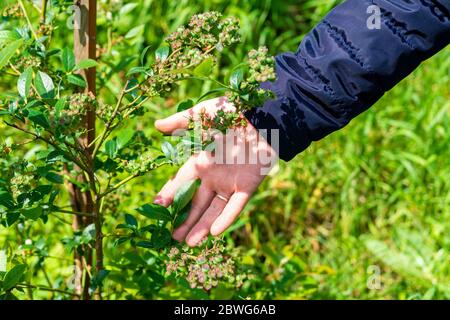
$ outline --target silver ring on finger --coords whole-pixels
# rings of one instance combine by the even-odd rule
[[[229,200],[229,198],[225,196],[218,194],[216,194],[216,197],[221,200],[225,202],[228,202]]]

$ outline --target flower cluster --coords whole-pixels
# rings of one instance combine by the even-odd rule
[[[215,129],[225,134],[226,130],[246,126],[247,122],[246,118],[240,113],[235,111],[228,111],[221,109],[213,115],[208,114],[205,110],[200,111],[197,119],[189,118],[189,129],[198,129],[202,131],[206,131],[210,129]],[[206,137],[204,134],[202,137]],[[205,141],[209,143],[209,140]]]
[[[273,57],[269,55],[267,47],[261,47],[257,50],[251,50],[248,55],[249,75],[247,81],[249,85],[256,85],[263,82],[270,81],[274,81],[276,77],[274,66],[275,62]]]
[[[91,106],[96,107],[97,103],[95,96],[91,93],[77,93],[70,96],[67,101],[64,109],[59,111],[59,115],[56,110],[53,110],[53,114],[51,114],[50,119],[53,126],[58,127],[63,127],[68,129],[66,130],[72,131],[80,126],[82,120]]]
[[[275,61],[273,57],[268,54],[268,49],[265,47],[260,47],[259,49],[250,51],[248,55],[248,68],[247,77],[239,84],[239,90],[227,92],[227,97],[229,101],[233,102],[238,112],[240,112],[251,109],[251,108],[260,106],[268,99],[272,98],[273,94],[271,91],[263,89],[259,86],[262,82],[273,81],[276,79],[275,66]]]
[[[24,16],[22,10],[21,12],[20,6],[17,2],[16,4],[8,6],[2,11],[2,17],[23,18],[22,17]]]
[[[12,152],[12,147],[7,144],[0,144],[0,159],[5,158]]]
[[[38,180],[38,176],[36,172],[34,167],[27,161],[23,160],[12,164],[9,168],[8,172],[5,172],[3,178],[8,181],[7,185],[9,186],[11,193],[14,199],[16,199],[23,193],[28,192],[36,187],[36,183]],[[4,147],[9,155],[12,147],[14,146]]]
[[[102,209],[104,213],[111,214],[115,214],[118,212],[120,205],[123,201],[123,200],[131,195],[130,191],[125,189],[121,189],[120,192],[112,192],[105,196],[105,200],[103,201],[103,205]]]
[[[144,174],[149,171],[155,169],[156,164],[155,163],[155,156],[153,152],[145,152],[136,159],[128,160],[122,160],[121,164],[120,166],[126,171],[133,174]]]
[[[54,28],[52,24],[41,23],[38,30],[39,35],[46,36],[50,35],[53,32]]]
[[[70,116],[84,116],[87,112],[89,110],[90,106],[95,106],[96,104],[96,99],[94,95],[90,92],[88,93],[79,93],[71,95],[69,101],[68,109],[66,110],[66,114]]]
[[[202,14],[194,15],[191,19],[187,27],[182,27],[168,37],[167,40],[171,47],[175,51],[184,48],[195,48],[205,52],[215,48],[221,49],[227,47],[240,41],[239,28],[239,23],[237,19],[231,18],[222,19],[222,15],[217,12],[207,12]]]
[[[175,276],[185,278],[189,283],[192,288],[197,288],[209,290],[218,285],[219,281],[226,281],[239,289],[243,284],[243,281],[247,278],[248,274],[237,274],[237,270],[234,259],[233,253],[227,255],[223,240],[218,239],[214,239],[211,245],[205,245],[201,247],[193,248],[183,247],[181,250],[175,247],[171,248],[168,254],[169,259],[166,263],[166,275],[174,274]]]
[[[14,198],[16,198],[21,194],[29,191],[32,189],[32,185],[35,180],[35,178],[34,174],[22,173],[15,173],[13,177],[11,179],[9,183],[10,183],[12,193]]]
[[[28,68],[29,67],[35,68],[39,68],[41,66],[42,62],[42,61],[39,57],[31,55],[27,55],[25,56],[21,56],[16,62],[15,60],[15,65],[18,70],[24,70]]]
[[[110,118],[112,117],[114,110],[114,106],[107,104],[102,101],[99,101],[98,104],[97,108],[95,110],[97,117],[104,122],[107,123]]]
[[[239,28],[238,21],[233,18],[222,19],[221,13],[216,12],[207,12],[192,17],[188,25],[180,28],[165,39],[169,46],[166,53],[162,55],[158,55],[150,71],[150,76],[142,88],[148,96],[157,96],[169,92],[173,89],[175,83],[185,77],[186,70],[191,69],[208,59],[214,59],[212,53],[215,49],[220,50],[235,43],[239,42],[240,38],[238,32]]]

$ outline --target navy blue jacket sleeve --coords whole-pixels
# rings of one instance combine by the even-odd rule
[[[248,111],[245,115],[257,129],[279,129],[279,155],[281,159],[289,160],[309,146],[312,141],[316,141],[345,126],[352,119],[375,103],[384,94],[415,69],[421,63],[445,47],[450,41],[450,0],[348,0],[335,8],[304,38],[296,53],[285,53],[276,57],[277,80],[273,83],[266,83],[262,86],[275,92],[277,98],[266,102],[264,106]],[[380,11],[380,29],[370,29],[367,25],[368,14],[366,9],[373,5],[377,5]]]

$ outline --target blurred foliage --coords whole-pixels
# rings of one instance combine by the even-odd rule
[[[155,259],[146,250],[136,249],[124,252],[113,246],[113,241],[107,241],[105,251],[110,272],[104,281],[105,298],[120,299],[150,298],[273,299],[450,299],[450,293],[450,106],[450,52],[447,48],[427,62],[385,96],[373,107],[342,130],[315,144],[289,163],[281,163],[279,171],[265,181],[239,220],[225,236],[226,245],[239,251],[240,264],[256,275],[236,292],[223,285],[209,291],[191,290],[184,281],[155,276]],[[220,67],[213,72],[226,74],[230,67],[241,61],[248,50],[260,45],[266,45],[272,54],[296,49],[304,34],[340,1],[278,0],[220,0],[136,1],[104,0],[99,7],[98,42],[102,63],[99,68],[99,94],[108,104],[118,95],[122,81],[120,70],[138,65],[139,53],[148,46],[158,48],[164,35],[174,30],[193,14],[213,9],[240,18],[244,45],[220,57]],[[0,248],[7,249],[10,265],[16,265],[8,277],[10,283],[21,280],[25,284],[41,287],[52,285],[55,291],[27,290],[15,294],[20,298],[71,298],[65,291],[73,271],[71,253],[60,241],[71,232],[70,217],[58,215],[45,224],[40,221],[29,224],[16,224],[13,229],[0,228]],[[118,221],[124,221],[126,212],[149,201],[176,169],[168,167],[151,173],[119,194],[113,194],[108,202],[114,213],[106,218],[105,228],[112,233]],[[154,120],[173,113],[175,105],[186,98],[196,97],[209,90],[209,84],[188,83],[180,86],[174,98],[164,99],[147,105],[149,112],[129,125],[130,130],[142,130],[157,144],[161,138],[153,128]],[[61,48],[72,44],[71,32],[63,25],[70,14],[62,12],[59,16],[61,27],[53,31]],[[1,74],[0,87],[4,93],[16,90],[8,75]],[[34,155],[42,146],[38,146],[22,155],[25,159]],[[12,132],[1,123],[2,141]],[[379,271],[381,286],[371,287]]]

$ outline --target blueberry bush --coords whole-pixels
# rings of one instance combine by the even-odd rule
[[[15,91],[2,98],[0,114],[4,125],[12,129],[2,146],[0,193],[1,221],[3,227],[27,230],[39,222],[46,224],[64,214],[73,216],[73,233],[60,239],[65,249],[74,255],[74,278],[56,285],[50,281],[45,288],[35,286],[29,281],[34,273],[44,266],[47,249],[44,242],[26,241],[27,254],[13,258],[14,267],[5,274],[1,288],[3,298],[15,298],[14,291],[27,289],[33,297],[33,291],[46,290],[68,297],[83,299],[102,299],[103,281],[107,278],[123,286],[132,286],[137,289],[136,295],[148,298],[155,297],[169,279],[205,294],[220,282],[240,288],[247,274],[238,272],[231,253],[227,251],[221,240],[206,240],[202,248],[188,249],[173,241],[170,233],[186,219],[192,198],[201,181],[192,181],[179,189],[170,210],[155,204],[147,203],[124,214],[122,222],[118,219],[116,227],[107,234],[104,226],[105,216],[115,216],[124,185],[165,165],[179,165],[186,146],[190,152],[195,146],[190,133],[176,146],[165,140],[160,148],[143,131],[126,129],[127,121],[146,116],[146,104],[157,98],[168,99],[181,81],[206,81],[216,85],[195,100],[191,99],[179,103],[178,111],[186,109],[212,95],[226,95],[236,106],[236,111],[222,111],[206,119],[190,119],[193,129],[199,120],[201,129],[225,129],[243,125],[241,112],[262,104],[272,93],[260,88],[259,83],[274,79],[274,60],[264,47],[254,50],[225,77],[210,76],[216,66],[218,53],[225,54],[230,47],[240,42],[238,19],[228,18],[217,12],[207,12],[192,16],[186,26],[180,26],[154,50],[149,45],[138,52],[139,58],[136,66],[109,64],[108,55],[100,50],[93,57],[82,59],[74,53],[83,50],[83,36],[74,37],[74,47],[54,45],[57,30],[63,27],[58,19],[66,13],[65,3],[43,1],[40,7],[35,8],[29,3],[21,1],[3,10],[4,27],[1,31],[0,69],[17,83]],[[70,8],[80,12],[73,17],[81,22],[73,24],[74,34],[81,32],[92,41],[96,22],[88,20],[95,9],[82,2]],[[112,104],[96,95],[97,88],[116,76],[120,88]],[[108,240],[117,252],[123,252],[127,262],[109,262],[103,247]],[[38,255],[37,266],[30,265],[28,255]],[[33,10],[40,14],[40,19],[35,23],[30,15]],[[124,37],[130,38],[141,29],[132,28]],[[85,20],[90,24],[86,29],[81,26]],[[140,222],[135,216],[139,214],[144,217]],[[95,73],[96,68],[101,70],[98,78]],[[123,270],[133,271],[128,277]]]

